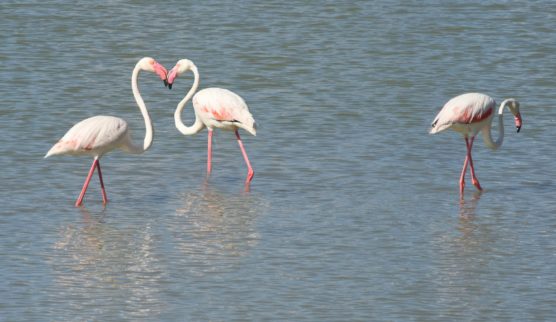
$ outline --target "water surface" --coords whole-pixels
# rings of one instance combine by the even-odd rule
[[[554,150],[556,43],[556,5],[549,1],[518,3],[490,1],[457,1],[449,4],[429,1],[250,2],[111,1],[102,4],[31,1],[5,1],[0,4],[0,90],[1,184],[0,247],[0,315],[2,320],[100,320],[297,320],[396,320],[441,321],[452,320],[556,320],[556,277]],[[169,92],[153,74],[140,75],[140,88],[154,120],[155,143],[146,154],[138,156],[115,152],[103,157],[102,164],[110,203],[103,209],[97,178],[92,181],[83,208],[73,207],[91,161],[88,157],[42,158],[51,145],[78,120],[102,113],[127,119],[138,142],[144,137],[143,122],[131,96],[129,79],[135,62],[150,55],[169,68],[180,58],[189,58],[199,66],[202,87],[226,87],[245,97],[258,124],[257,137],[241,134],[256,173],[249,193],[244,191],[245,165],[232,132],[215,133],[212,177],[205,181],[206,132],[186,138],[174,129],[173,109],[192,84],[192,75],[180,77]],[[469,184],[463,203],[459,198],[458,181],[466,146],[457,133],[427,134],[430,121],[449,98],[468,91],[486,92],[498,101],[511,96],[521,101],[524,126],[518,135],[508,123],[503,148],[493,153],[478,139],[473,158],[485,193],[477,194]],[[187,124],[193,120],[190,104],[183,113]]]

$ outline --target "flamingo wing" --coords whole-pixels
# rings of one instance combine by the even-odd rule
[[[460,125],[477,123],[486,119],[492,115],[494,109],[495,103],[494,99],[487,95],[479,93],[466,93],[453,98],[446,103],[433,121],[430,133],[433,134],[443,131],[455,125],[460,124]]]
[[[73,126],[48,152],[45,157],[52,155],[65,154],[72,154],[76,155],[81,154],[101,155],[119,146],[128,130],[127,122],[121,118],[99,115],[81,121]]]
[[[256,128],[255,121],[244,100],[238,95],[226,89],[218,88],[208,88],[198,92],[193,99],[193,103],[195,110],[207,125],[219,123],[217,127],[232,128],[237,127],[242,128],[256,136]]]

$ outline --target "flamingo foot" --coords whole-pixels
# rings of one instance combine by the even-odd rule
[[[472,182],[475,187],[480,191],[482,191],[483,190],[478,180],[476,179],[472,179]]]
[[[465,181],[466,180],[460,180],[460,194],[462,197],[464,193]]]
[[[251,169],[248,170],[248,175],[247,175],[245,183],[247,184],[251,182],[254,176],[254,171]]]

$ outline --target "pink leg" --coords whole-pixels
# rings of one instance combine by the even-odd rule
[[[252,168],[246,152],[245,150],[238,131],[237,129],[235,132],[238,142],[240,148],[242,152],[243,156],[248,168],[248,174],[246,179],[246,183],[250,183],[254,175],[254,172]]]
[[[469,160],[467,154],[466,156],[461,174],[459,184],[460,182],[460,196],[463,196],[465,183],[465,175],[467,170],[468,162]]]
[[[75,206],[78,207],[82,205],[82,202],[89,184],[93,174],[98,162],[98,159],[95,158],[90,169],[87,177],[80,194],[77,200],[76,201]]]
[[[103,204],[106,204],[108,201],[106,193],[104,186],[99,160],[97,158],[97,166],[100,183],[102,194],[103,200]]]
[[[460,197],[463,198],[465,182],[465,176],[469,162],[469,148],[468,139],[467,137],[463,138],[465,139],[467,151],[463,167],[460,177]]]
[[[212,160],[212,144],[213,130],[209,129],[208,129],[208,142],[207,149],[208,153],[207,158],[207,176],[209,176],[211,172],[212,164],[211,166]]]
[[[471,153],[472,148],[475,137],[472,137],[470,140],[469,144],[468,142],[468,156],[470,168],[471,176],[473,185],[480,191],[482,190],[482,187],[481,187],[477,177],[476,176],[475,172],[472,158]],[[466,142],[467,144],[467,139]]]

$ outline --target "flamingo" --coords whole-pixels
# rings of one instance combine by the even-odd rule
[[[240,96],[229,90],[220,88],[207,88],[195,93],[199,85],[199,74],[197,68],[193,62],[187,59],[181,59],[176,64],[168,73],[168,86],[171,90],[174,81],[178,76],[188,71],[192,71],[194,75],[194,83],[186,95],[178,104],[174,114],[175,124],[178,130],[185,135],[191,135],[200,132],[205,126],[208,130],[208,137],[207,176],[210,175],[212,167],[212,146],[213,128],[219,128],[225,130],[234,131],[244,159],[248,169],[248,174],[245,182],[247,186],[252,180],[254,173],[247,154],[243,145],[238,129],[243,129],[256,137],[256,128],[255,121],[245,102]],[[181,114],[185,105],[193,95],[193,105],[196,119],[192,126],[186,126],[181,119]]]
[[[136,154],[142,153],[149,149],[152,143],[154,134],[153,125],[146,106],[140,94],[137,82],[138,76],[140,71],[146,71],[156,73],[167,85],[167,70],[153,58],[145,57],[138,61],[132,73],[131,84],[133,95],[144,119],[146,130],[143,146],[134,144],[131,137],[127,122],[120,118],[111,116],[99,115],[88,118],[77,123],[46,153],[45,158],[54,155],[91,155],[94,159],[80,194],[74,206],[78,207],[81,206],[87,189],[96,167],[97,168],[102,192],[103,204],[106,204],[108,201],[103,181],[99,159],[105,154],[115,149],[119,148],[129,153]]]
[[[501,104],[498,110],[498,139],[493,141],[491,130],[491,124],[494,116],[495,100],[487,95],[479,93],[466,93],[453,98],[446,103],[432,122],[431,134],[439,133],[447,129],[451,129],[462,134],[466,142],[467,152],[460,178],[460,195],[463,196],[465,182],[464,177],[469,164],[473,184],[479,191],[483,191],[475,173],[471,152],[474,140],[477,134],[481,131],[485,143],[488,147],[494,150],[498,149],[502,144],[504,136],[503,115],[505,106],[514,115],[515,123],[518,133],[522,125],[522,120],[519,108],[519,102],[512,98],[504,100]]]

